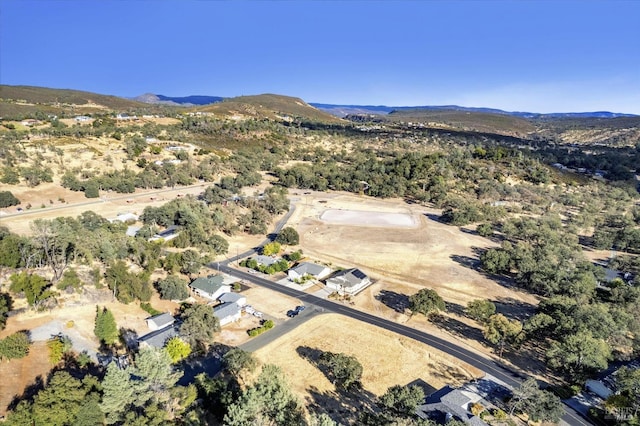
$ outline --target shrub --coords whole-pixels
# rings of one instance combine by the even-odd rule
[[[10,191],[0,191],[0,208],[2,208],[16,205],[20,204],[20,200],[15,197]]]
[[[163,312],[159,311],[152,307],[150,303],[146,302],[139,303],[141,308],[152,316],[157,315],[162,313]]]

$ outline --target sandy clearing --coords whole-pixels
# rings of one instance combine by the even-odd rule
[[[341,225],[362,226],[396,227],[407,228],[414,228],[418,226],[418,220],[411,215],[400,213],[391,213],[367,211],[349,210],[340,210],[330,209],[324,211],[320,216],[320,220],[329,224]]]

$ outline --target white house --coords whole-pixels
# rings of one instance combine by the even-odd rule
[[[340,271],[326,281],[327,288],[333,289],[342,295],[346,294],[351,295],[355,295],[372,282],[369,277],[357,268],[349,269]]]
[[[213,309],[215,315],[219,320],[221,326],[225,325],[238,320],[241,318],[241,307],[236,303],[224,303],[224,304],[217,306]]]
[[[303,262],[290,269],[289,269],[287,273],[290,280],[300,279],[306,275],[308,275],[316,279],[316,280],[320,280],[326,277],[331,273],[331,269],[326,266],[312,263],[308,262]]]
[[[230,292],[229,293],[225,293],[221,295],[218,299],[220,302],[225,303],[235,303],[239,306],[241,307],[247,304],[247,300],[246,297],[238,293],[234,293]]]
[[[179,235],[179,229],[176,225],[172,225],[163,231],[162,231],[150,238],[149,237],[149,241],[159,241],[157,240],[169,241],[175,238]]]
[[[259,255],[252,258],[260,265],[269,266],[277,262],[282,258],[277,258],[269,256],[261,255]]]
[[[207,298],[212,300],[216,300],[225,293],[231,293],[231,286],[224,283],[224,279],[222,275],[209,275],[211,276],[197,278],[189,285],[193,291],[202,297]]]
[[[162,329],[171,325],[175,322],[174,317],[168,313],[163,313],[149,317],[145,320],[150,330],[154,331]]]

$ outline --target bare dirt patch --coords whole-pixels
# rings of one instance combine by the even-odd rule
[[[367,394],[371,400],[385,392],[390,386],[419,383],[431,390],[438,389],[447,384],[459,384],[481,375],[479,371],[449,356],[418,342],[358,321],[336,314],[323,314],[302,324],[289,333],[254,353],[262,363],[279,365],[284,370],[291,388],[307,406],[320,405],[332,414],[341,411],[340,397],[332,383],[312,364],[298,353],[299,348],[306,347],[355,356],[363,367],[362,390],[363,400]],[[342,413],[348,418],[355,413]]]
[[[48,359],[48,350],[44,342],[38,342],[31,345],[29,353],[27,357],[0,363],[0,396],[0,416],[6,415],[8,405],[10,404],[15,397],[22,395],[26,387],[32,385],[37,381],[42,381],[46,382],[47,376],[52,366]]]

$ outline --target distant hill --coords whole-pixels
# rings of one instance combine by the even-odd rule
[[[314,103],[310,103],[312,106],[338,116],[343,117],[349,114],[388,114],[395,111],[456,111],[486,113],[499,114],[532,119],[561,118],[604,118],[633,117],[638,116],[633,114],[615,113],[606,111],[586,112],[550,113],[514,112],[491,108],[473,107],[466,107],[455,105],[429,106],[388,106],[380,105],[376,106],[366,105],[345,105]]]
[[[335,116],[312,106],[308,104],[299,98],[273,94],[260,94],[262,95],[244,96],[231,98],[227,98],[220,102],[210,105],[198,108],[197,111],[210,112],[230,116],[246,116],[260,118],[294,120],[303,119],[320,122],[329,123],[340,123],[344,121]]]
[[[133,99],[140,102],[155,104],[160,104],[178,106],[187,106],[206,105],[219,102],[225,99],[225,98],[217,96],[195,95],[180,97],[173,97],[157,94],[147,93],[134,98]]]
[[[5,100],[21,101],[31,104],[68,104],[79,105],[94,104],[114,110],[123,109],[136,108],[144,105],[139,102],[120,97],[68,89],[59,89],[29,86],[18,86],[0,85],[0,99]]]

